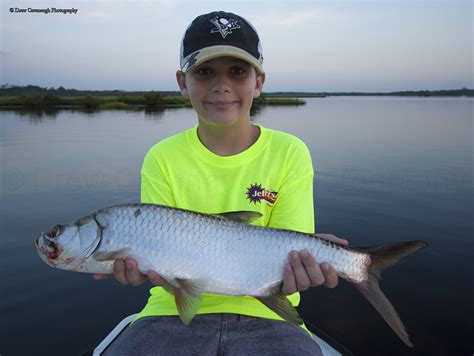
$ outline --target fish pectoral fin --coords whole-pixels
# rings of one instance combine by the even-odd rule
[[[200,295],[198,296],[193,296],[189,294],[182,288],[175,287],[173,292],[175,297],[175,301],[179,316],[183,323],[187,325],[191,322],[194,317],[200,306],[201,299]]]
[[[93,254],[92,256],[95,260],[100,262],[103,261],[107,261],[125,258],[129,256],[130,254],[131,249],[128,247],[117,250],[105,252],[98,251]]]
[[[287,297],[280,292],[266,297],[255,297],[257,299],[285,320],[289,322],[298,326],[303,324],[303,321],[296,310],[291,304]]]
[[[229,212],[217,214],[214,214],[215,217],[242,223],[249,224],[259,218],[262,217],[262,214],[258,212],[250,211],[238,211],[234,212]]]

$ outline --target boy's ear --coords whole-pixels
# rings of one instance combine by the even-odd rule
[[[186,86],[185,75],[186,74],[179,70],[176,73],[176,77],[182,96],[188,98],[189,96],[188,90]]]
[[[256,76],[256,83],[254,91],[254,98],[255,98],[259,97],[263,89],[263,85],[265,81],[265,73],[263,73]]]

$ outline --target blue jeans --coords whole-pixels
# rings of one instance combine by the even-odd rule
[[[253,317],[235,314],[198,314],[187,327],[177,316],[167,316],[145,317],[139,320],[121,334],[105,351],[105,355],[117,356],[122,355],[169,355],[173,356],[190,355],[208,356],[213,355],[303,355],[322,355],[319,345],[302,329],[287,322]]]

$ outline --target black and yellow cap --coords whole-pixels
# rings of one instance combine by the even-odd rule
[[[259,37],[254,27],[246,20],[240,16],[229,12],[220,11],[216,11],[196,17],[186,30],[181,44],[180,59],[180,67],[183,72],[187,72],[204,62],[218,57],[227,56],[241,59],[249,63],[254,66],[258,74],[264,73],[263,66],[263,56]]]

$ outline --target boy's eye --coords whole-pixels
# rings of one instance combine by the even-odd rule
[[[210,74],[211,73],[211,69],[207,67],[200,67],[196,69],[195,74],[197,74],[199,76],[206,76]]]
[[[232,68],[231,66],[230,72],[235,75],[241,75],[245,73],[246,71],[243,67],[237,66],[233,66]]]

